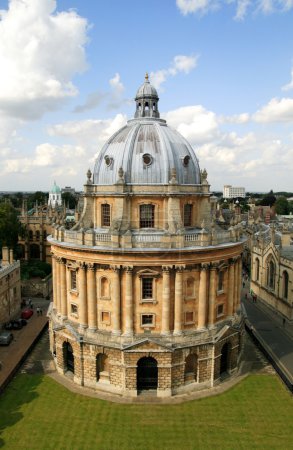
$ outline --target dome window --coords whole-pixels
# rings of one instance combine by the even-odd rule
[[[104,159],[105,161],[106,166],[109,167],[113,164],[113,158],[108,155],[105,155]]]
[[[153,160],[152,156],[149,154],[144,154],[142,157],[144,165],[149,166],[152,164]]]
[[[182,161],[184,166],[187,167],[189,163],[190,157],[189,155],[186,155],[183,159]]]

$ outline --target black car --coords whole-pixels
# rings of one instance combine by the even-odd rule
[[[4,328],[7,330],[12,330],[10,329],[17,330],[18,330],[22,328],[23,327],[22,323],[18,320],[13,320],[9,322],[7,322],[4,326]]]

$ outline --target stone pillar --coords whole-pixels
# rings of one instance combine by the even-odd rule
[[[236,311],[239,309],[241,301],[242,282],[242,257],[240,257],[238,261],[238,296],[236,300]]]
[[[60,282],[60,274],[61,258],[57,257],[56,260],[56,304],[57,314],[61,314],[61,301]]]
[[[170,267],[168,266],[164,266],[162,267],[163,273],[163,284],[162,305],[162,321],[161,334],[165,335],[169,335],[170,333]]]
[[[80,328],[82,329],[87,328],[88,324],[87,313],[87,289],[86,270],[86,266],[84,263],[80,263],[78,273],[78,281],[79,303],[79,316]]]
[[[214,326],[215,318],[215,308],[216,288],[216,271],[217,265],[215,264],[211,264],[210,271],[209,295],[209,307],[208,320],[208,324],[209,328]]]
[[[239,300],[240,290],[239,271],[239,262],[238,257],[235,263],[234,283],[234,300],[233,309],[233,313],[236,313],[237,307]]]
[[[120,312],[121,304],[120,281],[120,266],[112,266],[113,274],[113,290],[111,294],[113,305],[113,311],[112,334],[114,335],[121,335],[121,310]],[[132,290],[131,288],[129,293],[128,291],[128,300],[132,302],[133,301],[132,296]],[[133,316],[133,310],[129,312]],[[129,287],[133,285],[131,280],[131,284]]]
[[[87,292],[88,314],[88,322],[89,330],[94,332],[97,328],[97,305],[96,288],[95,265],[91,263],[87,265]]]
[[[55,255],[52,255],[52,269],[53,287],[53,307],[56,311],[57,307],[57,263]]]
[[[60,293],[61,315],[63,319],[66,319],[68,314],[67,309],[68,311],[67,304],[67,290],[66,269],[66,262],[63,258],[60,263]]]
[[[207,308],[207,278],[208,264],[202,264],[201,267],[200,275],[199,290],[199,296],[198,317],[198,329],[204,329],[206,326],[206,322],[207,316],[206,318]]]
[[[233,258],[230,262],[229,268],[228,283],[228,301],[227,314],[228,318],[233,316],[234,294],[235,296],[235,274],[234,276],[235,268],[235,261]]]
[[[133,334],[133,286],[132,275],[133,267],[126,267],[126,278],[125,299],[125,335],[132,336]]]
[[[184,266],[176,266],[175,285],[175,296],[174,319],[174,335],[181,335],[182,333],[182,318],[183,296],[183,272]]]

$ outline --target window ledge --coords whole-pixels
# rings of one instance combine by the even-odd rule
[[[223,290],[218,290],[217,293],[218,296],[223,294],[226,292]]]
[[[78,296],[79,294],[79,292],[75,289],[71,289],[70,292],[72,294],[75,296]]]
[[[142,304],[146,304],[144,303],[149,304],[157,304],[158,302],[154,299],[143,299],[138,303]]]

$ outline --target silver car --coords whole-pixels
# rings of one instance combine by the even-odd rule
[[[11,332],[7,331],[4,331],[0,333],[0,345],[9,345],[10,343],[13,339],[13,334]]]

